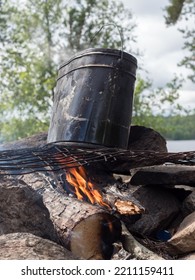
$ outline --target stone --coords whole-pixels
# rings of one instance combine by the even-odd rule
[[[195,260],[195,252],[193,252],[191,253],[186,255],[178,259],[181,260]]]
[[[54,242],[47,239],[42,238],[29,233],[23,233],[13,233],[2,235],[0,237],[0,259],[3,260],[71,260],[78,259],[69,251],[60,245],[59,245]]]
[[[182,210],[185,215],[187,215],[195,211],[195,191],[193,191],[190,195],[189,194],[183,202],[182,206]]]
[[[171,222],[176,216],[179,212],[180,208],[180,203],[176,197],[169,192],[169,190],[156,188],[155,187],[138,187],[132,194],[133,198],[134,196],[146,210],[146,213],[142,214],[141,218],[131,225],[129,225],[129,229],[136,232],[140,234],[149,236],[154,234],[157,230],[161,230],[166,229]]]
[[[190,185],[195,186],[195,166],[170,165],[159,165],[161,166],[156,165],[158,166],[153,166],[143,167],[132,169],[131,170],[132,177],[130,183],[133,185],[183,185]]]
[[[128,145],[128,149],[133,151],[142,150],[147,150],[161,152],[167,152],[168,150],[167,151],[166,141],[163,136],[162,136],[156,131],[150,128],[144,127],[145,126],[132,125],[130,131],[129,141]]]
[[[193,251],[195,251],[195,212],[192,213],[186,217],[184,219],[181,223],[176,232],[168,242],[169,246],[170,244],[172,248],[172,252],[180,254],[185,253],[189,253]]]
[[[133,236],[127,229],[123,223],[122,229],[123,228],[122,240],[123,246],[126,251],[130,253],[129,259],[148,260],[161,260],[165,259],[154,252],[150,250],[137,241]]]
[[[50,218],[49,212],[43,203],[42,198],[37,192],[32,189],[21,180],[5,178],[1,178],[0,187],[0,235],[17,232],[27,232],[43,237],[53,240],[55,240],[56,236],[53,224]]]
[[[47,132],[42,132],[37,134],[36,134],[32,136],[18,140],[11,142],[4,143],[0,145],[0,151],[5,150],[21,149],[26,148],[39,147],[45,145],[47,142]]]

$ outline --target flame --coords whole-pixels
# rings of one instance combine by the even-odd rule
[[[87,179],[87,175],[85,170],[84,167],[80,166],[75,168],[70,168],[66,174],[66,179],[68,183],[74,187],[76,196],[79,200],[84,200],[86,196],[92,204],[98,203],[99,205],[108,207],[109,209],[110,207],[110,206],[104,202],[101,193],[96,189],[95,189],[94,185],[88,177]]]

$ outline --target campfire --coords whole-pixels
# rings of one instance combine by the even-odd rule
[[[13,178],[18,182],[23,181],[42,197],[43,202],[49,212],[57,234],[57,241],[78,257],[86,259],[110,259],[113,253],[115,242],[122,240],[122,222],[129,220],[133,217],[138,219],[147,210],[131,193],[125,183],[114,178],[116,174],[130,175],[133,168],[168,163],[194,165],[195,152],[177,153],[171,153],[148,150],[131,150],[128,145],[131,125],[132,103],[137,63],[135,58],[129,54],[117,50],[89,49],[75,56],[60,67],[57,83],[57,92],[54,98],[54,105],[46,144],[38,147],[0,151],[0,177],[5,178]]]
[[[88,178],[84,167],[80,167],[76,168],[70,168],[66,173],[66,180],[70,185],[74,187],[74,191],[73,192],[79,200],[85,200],[89,201],[93,204],[97,203],[101,206],[107,207],[110,208],[108,204],[103,201],[103,198],[99,190],[97,190],[94,183]]]
[[[130,174],[135,167],[157,165],[168,162],[186,165],[194,165],[195,152],[178,153],[174,153],[147,151],[136,151],[124,150],[113,148],[105,148],[93,149],[85,147],[78,147],[74,145],[66,145],[62,142],[49,144],[40,147],[0,151],[0,175],[2,178],[12,177],[17,187],[17,182],[23,181],[30,186],[37,194],[41,194],[44,203],[49,211],[52,220],[55,226],[60,242],[64,247],[69,249],[75,256],[87,259],[110,259],[114,249],[113,244],[121,239],[121,220],[128,224],[132,217],[139,218],[147,209],[132,195],[126,184],[117,180],[113,177],[113,173],[126,174]]]

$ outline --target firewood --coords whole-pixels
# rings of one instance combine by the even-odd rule
[[[84,201],[80,201],[71,195],[67,195],[66,192],[57,186],[52,186],[51,182],[53,178],[42,173],[34,173],[18,176],[11,176],[10,184],[19,189],[23,182],[40,196],[49,213],[58,237],[62,245],[72,251],[72,253],[78,257],[86,259],[108,259],[111,257],[113,248],[113,243],[119,239],[120,239],[121,229],[119,218],[113,213],[119,213],[123,215],[131,215],[141,213],[144,209],[139,204],[139,202],[135,201],[130,197],[124,197],[123,195],[112,188],[108,188],[107,192],[102,192],[104,202],[103,207],[90,204]]]
[[[82,201],[80,201],[74,197],[65,195],[55,190],[51,187],[50,182],[42,173],[36,173],[20,176],[20,179],[42,195],[43,202],[49,211],[51,219],[58,234],[61,244],[72,252],[76,256],[85,259],[108,259],[111,257],[113,248],[112,244],[120,238],[121,232],[121,225],[119,219],[113,215],[105,208]]]
[[[128,215],[141,214],[145,212],[145,210],[143,206],[129,193],[127,195],[127,192],[122,192],[117,188],[116,184],[111,185],[113,186],[109,186],[106,188],[104,188],[105,195],[104,196],[107,203],[108,201],[109,205],[112,205],[112,209],[116,209],[114,210],[121,215]]]
[[[132,177],[130,183],[133,185],[185,185],[194,186],[195,188],[195,166],[170,165],[162,165],[158,166],[152,166],[133,169],[131,171]]]
[[[44,176],[44,184],[46,189],[43,194],[43,200],[50,213],[52,219],[59,232],[59,235],[66,247],[70,249],[76,255],[80,257],[91,258],[109,258],[111,255],[112,244],[120,235],[120,223],[115,216],[113,216],[109,213],[114,213],[122,215],[131,215],[143,213],[145,210],[136,199],[125,193],[125,195],[117,189],[115,185],[104,187],[102,194],[105,204],[105,208],[92,205],[83,201],[82,202],[71,196],[66,196],[65,193],[58,193],[51,189],[50,183],[43,174],[29,174],[22,177],[23,180],[39,192],[37,188],[38,181],[36,180],[37,176],[41,176],[39,185]],[[100,246],[98,255],[94,256],[93,254],[97,249],[97,245]],[[110,235],[108,240],[104,241],[105,236]],[[64,227],[67,227],[65,236],[64,234]],[[72,221],[72,217],[74,214],[74,221]],[[105,256],[109,251],[110,249],[110,254]],[[87,250],[89,251],[87,256],[86,254]],[[51,204],[54,200],[56,202]],[[58,209],[59,213],[55,211]],[[101,252],[102,248],[105,249]],[[61,221],[62,217],[64,221]],[[71,236],[71,242],[69,236]]]
[[[74,260],[79,258],[75,256],[68,250],[56,243],[50,240],[25,232],[14,233],[4,234],[0,236],[0,260]]]
[[[135,239],[131,233],[127,230],[127,229],[123,222],[122,225],[122,241],[124,249],[130,253],[129,258],[131,259],[146,260],[163,260],[164,258],[158,255],[152,251],[145,247]]]
[[[128,145],[128,150],[134,151],[141,150],[150,150],[160,152],[167,152],[166,141],[162,135],[156,131],[150,128],[142,126],[135,125],[131,125],[130,133]],[[18,140],[11,142],[0,144],[0,150],[9,150],[34,147],[39,147],[44,145],[47,144],[47,139],[48,133],[46,132],[42,132],[29,137]]]

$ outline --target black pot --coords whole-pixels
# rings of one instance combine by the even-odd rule
[[[52,142],[61,141],[83,143],[100,145],[110,147],[127,148],[131,122],[132,110],[133,94],[136,75],[137,61],[132,55],[115,49],[87,49],[71,58],[71,59],[60,67],[58,77],[54,99],[53,111],[48,136],[48,143]]]

